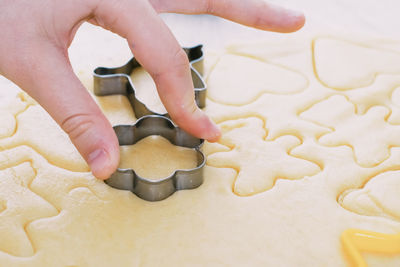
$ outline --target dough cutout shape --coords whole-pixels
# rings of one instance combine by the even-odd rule
[[[314,175],[320,171],[319,166],[312,162],[305,159],[298,158],[290,155],[290,150],[297,146],[301,145],[301,141],[297,137],[288,135],[280,137],[273,141],[265,141],[266,131],[263,127],[263,121],[256,118],[250,118],[224,122],[220,124],[223,134],[222,139],[218,142],[232,149],[227,152],[217,152],[208,156],[207,164],[214,167],[235,169],[238,174],[233,189],[234,193],[240,196],[251,196],[265,191],[273,187],[277,179],[287,179],[292,180]]]
[[[48,159],[50,163],[63,168],[74,171],[89,171],[89,167],[72,143],[67,135],[50,116],[49,114],[45,112],[41,106],[37,105],[30,105],[26,110],[17,116],[17,129],[14,135],[8,138],[0,139],[0,149],[8,149],[22,145],[28,145],[33,148]]]
[[[352,102],[356,105],[357,114],[364,114],[369,109],[374,106],[385,106],[390,109],[398,108],[395,103],[396,99],[393,99],[393,94],[400,85],[400,75],[391,75],[383,74],[378,76],[377,76],[373,84],[367,86],[345,91],[341,93],[346,96]]]
[[[0,213],[0,256],[3,254],[11,255],[22,259],[36,255],[41,246],[37,245],[42,237],[37,237],[32,227],[37,223],[55,218],[61,215],[66,203],[71,200],[68,196],[71,191],[82,188],[96,197],[101,196],[102,192],[106,192],[112,190],[101,181],[94,178],[90,173],[72,172],[52,165],[44,158],[31,148],[27,146],[19,146],[14,148],[8,149],[0,152],[0,201],[5,207]]]
[[[310,138],[314,138],[330,131],[330,129],[299,117],[300,113],[308,108],[322,97],[323,100],[326,96],[325,92],[320,94],[316,91],[309,89],[299,94],[291,95],[279,95],[263,94],[255,101],[247,105],[241,106],[229,106],[221,104],[208,100],[205,111],[215,122],[220,123],[229,120],[241,119],[245,118],[254,117],[264,121],[268,120],[268,134],[265,140],[273,140],[283,135],[294,135],[301,139]]]
[[[378,106],[383,106],[387,107],[391,111],[387,119],[388,123],[399,125],[400,123],[400,108],[399,101],[397,95],[398,89],[400,85],[400,75],[394,75],[382,74],[377,76],[373,84],[367,86],[341,92],[341,94],[345,96],[355,105],[356,109],[356,113],[360,115],[365,114],[371,107]]]
[[[9,254],[20,257],[25,257],[34,255],[35,251],[31,243],[30,238],[25,229],[30,222],[36,220],[57,215],[58,213],[57,209],[33,191],[30,186],[36,175],[35,171],[29,162],[25,162],[20,165],[3,170],[0,170],[0,195],[4,208],[0,213],[0,250]]]
[[[17,98],[7,98],[9,97],[0,98],[0,125],[1,123],[0,132],[0,139],[12,136],[15,132],[17,127],[17,121],[16,117],[21,113],[25,111],[29,104],[23,100],[23,94],[19,94]]]
[[[360,189],[350,189],[345,191],[339,198],[339,203],[348,210],[362,215],[373,216],[379,216],[388,218],[395,220],[400,221],[400,199],[399,195],[400,189],[400,171],[387,171],[379,174],[371,179]]]
[[[391,99],[396,106],[400,107],[400,85],[394,89],[391,95]]]
[[[262,93],[283,94],[291,94],[299,92],[303,90],[307,87],[308,83],[307,79],[302,75],[291,70],[252,58],[248,57],[229,54],[221,56],[208,77],[207,81],[208,93],[208,97],[212,100],[219,103],[229,105],[244,105],[250,103],[259,97]]]
[[[303,118],[323,126],[331,128],[332,132],[322,135],[318,140],[321,144],[329,146],[337,146],[346,145],[353,148],[355,157],[358,163],[365,167],[371,167],[379,164],[389,157],[390,153],[389,149],[394,146],[400,146],[400,140],[398,137],[400,134],[400,126],[388,124],[386,120],[390,112],[387,108],[380,106],[375,106],[371,108],[363,115],[357,115],[354,104],[348,101],[344,96],[335,95],[319,103],[317,103],[299,116]]]
[[[339,199],[341,194],[346,191],[360,188],[373,177],[383,172],[390,170],[400,170],[400,148],[392,148],[391,153],[389,158],[378,165],[373,167],[364,167],[358,164],[354,156],[354,153],[351,147],[347,146],[335,146],[333,147],[321,145],[317,140],[310,140],[310,139],[303,142],[301,146],[295,147],[290,154],[300,158],[306,158],[317,164],[323,170],[314,177],[328,186],[326,186],[325,194],[329,195],[335,201]]]
[[[378,74],[400,74],[400,53],[368,46],[368,44],[359,44],[334,38],[322,37],[317,37],[313,42],[313,57],[316,75],[324,85],[337,90],[347,90],[365,86],[372,84]]]

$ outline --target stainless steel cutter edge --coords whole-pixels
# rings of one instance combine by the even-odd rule
[[[112,95],[119,94],[126,95],[128,98],[134,111],[136,117],[139,118],[146,115],[159,115],[168,116],[168,113],[160,114],[153,111],[137,98],[136,95],[134,84],[129,76],[134,69],[141,66],[134,56],[127,63],[119,67],[113,68],[99,67],[95,69],[93,73],[94,81],[94,91],[95,95],[100,96]],[[203,63],[204,55],[202,49],[202,45],[198,45],[190,48],[183,48],[189,59],[192,79],[194,86],[195,99],[198,106],[201,108],[205,107],[206,97],[206,92],[207,88],[205,82],[202,77],[203,71]]]
[[[191,189],[198,188],[203,182],[203,167],[205,166],[206,158],[200,150],[201,145],[203,144],[204,140],[192,136],[178,127],[167,117],[158,115],[148,115],[139,119],[135,124],[129,125],[117,125],[113,127],[118,139],[120,145],[131,145],[148,136],[153,135],[161,135],[175,145],[193,148],[197,154],[197,165],[195,168],[186,170],[177,170],[169,176],[158,180],[151,180],[140,176],[132,169],[122,169],[118,168],[109,179],[104,181],[109,185],[118,189],[128,190],[134,193],[142,199],[150,201],[159,201],[168,197],[178,190]]]

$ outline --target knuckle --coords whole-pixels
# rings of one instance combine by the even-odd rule
[[[75,140],[89,133],[92,128],[95,124],[95,123],[91,114],[75,114],[66,118],[60,125],[63,130],[67,133],[72,140]]]
[[[121,16],[117,16],[116,14],[122,14],[126,10],[125,1],[121,1],[111,0],[109,1],[99,0],[93,9],[94,18],[99,25],[100,26],[114,32],[121,22]]]

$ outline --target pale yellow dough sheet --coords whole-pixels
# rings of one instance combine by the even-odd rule
[[[207,157],[203,185],[194,190],[179,191],[162,202],[147,202],[128,192],[111,188],[91,175],[87,166],[67,137],[44,110],[24,94],[17,97],[3,97],[0,102],[0,245],[0,266],[285,266],[346,266],[347,262],[340,239],[344,230],[353,228],[391,234],[400,233],[400,52],[377,44],[379,40],[318,36],[288,37],[257,44],[235,44],[220,52],[206,51],[205,68],[208,96],[205,111],[222,129],[223,137],[215,144],[205,143],[203,149]],[[161,162],[154,154],[171,153],[167,158],[179,161],[187,156],[163,141],[157,142],[150,138],[136,145],[139,159],[144,171],[149,171],[146,163]],[[112,124],[133,123],[136,119],[126,98],[122,96],[95,97]],[[90,72],[96,65],[113,66],[126,61],[130,56],[120,52],[117,60],[93,51],[91,67],[85,57],[73,65],[84,83],[91,90]],[[400,266],[400,255],[382,255],[363,252],[364,259],[372,266]],[[133,80],[140,84],[150,80],[137,72]],[[123,166],[127,158],[125,147],[121,152]],[[150,150],[149,144],[160,144],[159,150]],[[154,93],[148,89],[146,99]],[[5,83],[0,90],[7,90]]]

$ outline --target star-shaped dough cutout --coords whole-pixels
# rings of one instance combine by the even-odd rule
[[[328,146],[339,146],[346,145],[352,147],[357,163],[364,167],[372,167],[381,163],[390,156],[390,148],[394,146],[400,146],[400,126],[389,124],[386,120],[390,112],[387,108],[380,106],[375,106],[369,109],[365,114],[361,115],[356,114],[356,109],[353,103],[349,102],[344,96],[335,95],[325,100],[315,104],[309,109],[299,115],[303,118],[312,121],[316,124],[331,128],[331,133],[323,134],[318,140],[320,144]]]
[[[287,179],[294,180],[314,175],[321,170],[318,165],[310,161],[290,155],[290,150],[302,144],[297,137],[289,135],[283,136],[271,141],[265,141],[266,131],[263,126],[263,121],[257,118],[248,118],[231,121],[227,121],[221,124],[223,135],[219,143],[232,149],[227,152],[218,152],[211,154],[208,158],[207,164],[214,167],[235,169],[238,174],[233,189],[234,193],[240,196],[250,196],[270,189],[274,186],[276,179]]]

